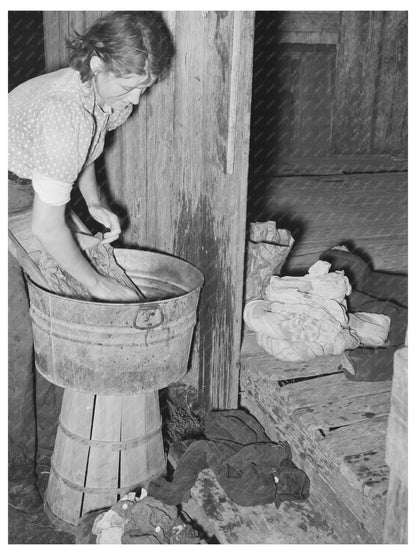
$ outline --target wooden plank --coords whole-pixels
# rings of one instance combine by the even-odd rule
[[[199,516],[199,524],[203,527],[208,524],[221,544],[308,544],[312,543],[327,544],[339,543],[339,539],[319,514],[313,504],[308,501],[298,503],[284,502],[278,511],[273,504],[250,507],[239,506],[230,499],[224,492],[211,469],[205,469],[200,474],[197,481],[191,491],[191,500],[181,506],[192,517]]]
[[[261,172],[272,176],[277,173],[276,164],[281,157],[309,157],[324,156],[330,149],[330,139],[331,113],[327,108],[333,96],[333,87],[335,64],[335,45],[280,44],[276,49],[274,62],[277,69],[267,68],[270,75],[266,84],[260,83],[255,87],[254,107],[258,106],[259,113],[254,112],[254,126],[257,119],[260,123],[259,128],[253,127],[254,141],[258,135],[259,144],[254,143],[252,148],[265,153],[259,157],[266,163],[262,168]],[[268,148],[264,150],[265,137],[267,137]],[[259,164],[263,161],[259,158]]]
[[[211,79],[206,83],[210,93],[204,98],[208,103],[207,107],[215,124],[216,134],[208,133],[205,152],[211,165],[225,172],[228,134],[229,128],[231,76],[230,70],[232,63],[232,47],[234,20],[233,12],[218,12],[208,11],[206,15],[206,39],[208,44],[212,44],[213,48],[209,48],[206,53],[206,72],[210,71]]]
[[[303,44],[337,44],[338,38],[338,31],[334,32],[316,31],[297,32],[295,31],[277,32],[277,42],[280,44],[286,43],[287,44],[294,44],[298,43]]]
[[[45,65],[46,71],[53,71],[59,65],[58,56],[60,47],[59,26],[59,12],[53,11],[43,11],[43,20],[45,48]]]
[[[122,404],[122,411],[121,416],[122,420],[121,433],[121,440],[126,441],[132,439],[137,438],[140,432],[145,435],[146,409],[146,401],[145,403],[146,394],[139,396],[138,395],[126,396]],[[137,481],[138,469],[145,473],[147,469],[146,460],[146,454],[141,445],[135,448],[120,452],[120,487],[130,486]]]
[[[386,543],[407,543],[408,539],[408,349],[406,340],[406,346],[396,351],[394,359],[394,368],[391,411],[389,415],[386,439],[386,448],[385,459],[390,469],[390,478],[388,486],[386,513],[383,538]]]
[[[337,11],[281,11],[274,14],[277,22],[277,30],[280,32],[288,31],[295,32],[318,32],[337,33],[339,29],[341,12]]]
[[[408,417],[408,346],[402,347],[395,352],[394,357],[394,370],[392,388],[392,408],[391,412],[400,419],[407,423]]]
[[[408,544],[408,486],[402,482],[398,476],[393,473],[390,480],[387,498],[387,502],[383,540],[385,544]]]
[[[46,494],[46,500],[53,514],[65,522],[75,525],[78,519],[82,514],[84,496],[80,488],[84,486],[88,463],[89,446],[70,436],[58,427],[57,440],[51,462],[52,466],[50,483],[51,487]],[[71,390],[65,390],[61,410],[60,421],[65,429],[82,438],[89,438],[92,420],[94,401],[94,395],[81,393]],[[68,486],[60,477],[55,478],[54,468],[65,481],[69,482]]]
[[[375,417],[388,415],[390,408],[390,392],[383,392],[381,393],[343,399],[341,397],[339,401],[329,401],[319,404],[299,408],[294,411],[293,415],[306,430],[312,431],[318,429],[326,431],[334,427],[343,426],[358,422],[365,422],[369,419]]]
[[[342,473],[356,489],[362,491],[370,499],[376,500],[379,499],[384,503],[386,502],[386,497],[390,472],[384,460],[385,454],[382,444],[380,444],[375,448],[370,448],[365,451],[351,455],[345,455],[340,467]]]
[[[179,77],[176,73],[176,59],[167,77],[148,90],[143,97],[144,104],[140,113],[141,119],[136,119],[136,130],[126,128],[126,145],[132,142],[134,134],[137,138],[134,144],[135,151],[129,146],[125,153],[125,163],[129,170],[126,176],[126,196],[131,224],[131,228],[136,227],[141,235],[146,238],[145,243],[140,243],[149,248],[154,248],[181,256],[183,253],[175,252],[173,242],[176,225],[177,196],[179,185],[175,178],[176,161],[175,142],[175,124],[176,84]],[[164,19],[173,35],[177,34],[176,28],[178,16],[177,12],[164,12]],[[146,145],[146,152],[137,155],[143,149],[140,144]],[[178,56],[181,48],[176,40]],[[134,182],[138,187],[131,187]],[[154,225],[158,222],[164,225]],[[171,191],[167,196],[166,191]]]
[[[269,380],[276,382],[318,376],[323,374],[336,373],[340,372],[340,365],[342,362],[342,356],[335,356],[333,357],[323,357],[321,362],[319,358],[311,361],[300,363],[289,363],[275,359],[270,362],[270,358],[262,357],[252,357],[242,359],[241,363],[242,367],[251,371],[256,374],[265,381]]]
[[[239,84],[239,93],[237,97],[236,134],[237,140],[235,145],[234,160],[233,187],[229,194],[233,202],[229,207],[232,220],[232,227],[229,236],[231,248],[228,253],[232,260],[231,267],[232,271],[228,273],[233,284],[228,293],[233,300],[234,308],[230,320],[232,324],[228,341],[232,344],[232,359],[230,363],[227,380],[225,379],[223,399],[221,406],[230,408],[239,406],[239,371],[240,345],[243,321],[242,316],[242,310],[244,283],[243,277],[244,273],[246,227],[248,169],[249,157],[252,92],[253,54],[255,12],[245,11],[241,14],[240,25],[241,29],[240,48],[241,49],[238,80]],[[221,205],[221,193],[218,201]]]
[[[325,439],[320,444],[320,448],[333,460],[338,462],[348,455],[352,455],[365,452],[371,449],[384,449],[385,440],[387,425],[387,417],[386,415],[369,419],[364,427],[361,422],[355,423],[332,430],[328,431],[325,435]]]
[[[100,446],[90,445],[88,465],[85,484],[86,488],[108,489],[113,491],[92,493],[88,492],[84,494],[83,514],[97,509],[109,507],[116,503],[118,498],[117,492],[119,473],[119,451],[112,449],[111,443],[106,444],[106,442],[119,442],[121,435],[121,410],[123,398],[119,396],[111,396],[97,395],[95,402],[94,419],[92,425],[91,440],[103,442]]]
[[[131,246],[145,248],[151,247],[147,234],[147,223],[149,215],[145,209],[147,196],[146,184],[147,180],[147,158],[139,153],[146,143],[147,130],[146,125],[147,108],[149,91],[142,96],[138,107],[134,109],[132,114],[124,124],[112,133],[110,143],[107,142],[105,152],[105,167],[107,174],[107,182],[111,197],[114,201],[114,205],[119,207],[118,211],[122,216],[122,242],[125,247]]]
[[[359,239],[360,251],[371,255],[373,263],[377,265],[376,269],[391,271],[395,271],[401,273],[407,273],[408,269],[408,246],[406,238],[395,241],[389,241],[389,246],[388,250],[382,245],[376,245],[373,241]],[[311,244],[307,247],[310,253],[301,254],[301,252],[292,255],[286,267],[286,272],[301,272],[305,273],[312,264],[317,261],[322,252],[334,244],[327,242],[323,243]]]
[[[60,11],[45,11],[44,15],[45,60],[45,68],[47,72],[54,71],[67,66],[64,40],[68,33],[68,29],[70,12]]]
[[[146,407],[144,421],[144,427],[147,436],[152,435],[150,439],[148,437],[141,447],[145,451],[146,457],[146,462],[145,466],[146,472],[146,480],[140,480],[146,489],[149,482],[152,478],[166,474],[166,458],[163,444],[162,431],[162,422],[159,404],[159,391],[146,392]]]
[[[238,91],[240,67],[241,23],[241,12],[235,11],[233,15],[233,28],[231,54],[231,66],[230,85],[229,102],[228,125],[228,134],[226,152],[226,156],[225,173],[232,174],[234,170],[234,161],[236,138],[236,123],[237,111]]]
[[[321,357],[305,362],[287,362],[279,360],[269,354],[257,343],[255,334],[245,334],[243,341],[241,353],[241,365],[249,371],[254,373],[265,380],[270,380],[275,381],[323,375],[341,371],[340,366],[348,363],[344,355]]]
[[[228,209],[233,210],[237,207],[238,197],[231,197],[231,191],[237,192],[231,176],[223,173],[226,166],[226,148],[228,132],[229,89],[230,83],[227,68],[231,61],[232,15],[225,12],[207,12],[206,29],[206,42],[214,47],[209,48],[205,57],[205,72],[212,75],[212,79],[207,80],[203,98],[206,107],[204,113],[204,126],[207,131],[205,142],[205,155],[206,201],[202,216],[205,228],[202,240],[207,247],[204,264],[208,263],[217,269],[215,297],[212,289],[213,283],[205,286],[201,296],[201,310],[206,311],[204,326],[201,325],[201,344],[203,348],[201,355],[204,359],[203,381],[200,386],[209,391],[208,398],[215,408],[236,408],[237,402],[235,380],[231,391],[230,380],[235,372],[235,362],[232,343],[229,339],[223,344],[223,337],[233,335],[233,317],[229,296],[229,285],[225,276],[233,273],[231,266],[234,255],[227,261],[225,241],[233,245],[233,239],[229,236],[232,232],[233,219]],[[216,187],[221,183],[224,198],[220,201]],[[223,345],[222,353],[217,352],[219,344]],[[218,303],[211,302],[216,297]],[[234,245],[240,251],[238,243]],[[227,210],[223,203],[227,203]],[[207,352],[206,347],[212,352]]]
[[[295,122],[293,155],[318,156],[329,151],[330,147],[331,119],[331,114],[327,107],[332,95],[336,54],[335,47],[322,52],[307,52],[300,58],[299,81],[296,93],[294,98],[296,118]]]
[[[389,469],[385,462],[385,441],[387,425],[387,415],[370,418],[364,425],[362,422],[354,423],[326,432],[321,444],[321,449],[331,460],[340,465],[340,470],[353,486],[363,492],[366,496],[374,501],[378,500],[384,507],[385,499],[388,488]]]
[[[148,182],[148,196],[147,204],[154,220],[167,222],[164,226],[149,225],[148,234],[154,244],[188,260],[201,267],[198,249],[200,231],[195,226],[200,208],[198,204],[202,189],[204,168],[201,147],[203,132],[203,115],[201,107],[203,90],[206,77],[202,61],[205,36],[206,12],[171,12],[170,17],[170,25],[175,37],[176,54],[168,85],[169,89],[164,91],[166,98],[161,108],[161,118],[154,97],[152,116],[148,126],[149,140],[157,146],[160,132],[164,134],[161,156],[170,157],[165,168],[150,161],[150,178]],[[197,388],[200,369],[199,356],[199,324],[192,347],[190,371],[186,379]],[[193,28],[200,41],[195,43],[188,29]],[[160,188],[158,195],[151,195],[155,185]],[[195,243],[188,240],[191,235],[195,238]],[[170,195],[166,195],[166,189],[171,191]]]
[[[374,127],[374,147],[378,150],[389,148],[390,152],[399,152],[407,147],[402,133],[407,130],[405,125],[407,112],[407,11],[388,11],[382,12],[382,39],[380,43],[378,75],[377,73],[378,97],[374,106],[375,110]]]
[[[341,400],[345,401],[353,398],[386,393],[387,395],[391,390],[391,381],[377,382],[356,382],[348,380],[342,373],[319,377],[312,380],[300,381],[293,384],[285,385],[282,389],[280,398],[291,411],[303,407],[309,407],[331,402],[335,403]]]
[[[390,172],[406,172],[408,169],[408,161],[407,157],[395,156],[387,154],[375,155],[370,154],[356,155],[336,154],[319,157],[305,157],[307,156],[285,158],[279,157],[276,168],[276,174],[269,177],[303,175],[325,175],[348,174],[367,173]]]
[[[237,305],[241,306],[243,285],[242,280],[244,260],[245,226],[246,180],[248,161],[248,132],[250,97],[250,88],[247,84],[251,74],[251,66],[253,27],[253,12],[243,12],[241,16],[241,37],[247,38],[241,42],[241,58],[239,80],[240,85],[237,106],[236,135],[242,142],[236,146],[233,175],[224,174],[225,150],[227,136],[228,98],[223,96],[229,89],[228,65],[230,58],[229,50],[232,16],[230,12],[207,12],[206,43],[212,45],[205,57],[205,71],[207,76],[216,68],[211,79],[207,80],[203,95],[205,133],[203,150],[204,154],[204,198],[198,223],[204,248],[200,254],[202,272],[206,267],[208,276],[201,296],[200,313],[204,315],[200,330],[202,350],[200,360],[203,368],[200,381],[201,387],[208,395],[210,404],[217,408],[232,408],[238,405],[238,365],[241,329],[241,310],[234,310]]]

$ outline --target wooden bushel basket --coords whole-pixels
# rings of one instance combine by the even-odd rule
[[[55,527],[74,534],[78,520],[82,515],[94,510],[111,506],[119,500],[121,496],[141,486],[145,487],[152,478],[164,473],[166,467],[161,428],[158,391],[130,396],[107,396],[87,394],[67,389],[64,394],[45,502],[45,510]]]

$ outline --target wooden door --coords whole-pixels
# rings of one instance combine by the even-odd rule
[[[176,52],[173,68],[168,78],[150,89],[143,97],[138,109],[114,135],[105,152],[105,180],[112,196],[125,216],[124,243],[128,245],[166,252],[182,257],[196,265],[206,275],[199,308],[197,329],[191,357],[192,365],[189,378],[198,381],[201,396],[207,408],[232,408],[238,405],[238,370],[241,329],[247,186],[248,154],[254,20],[254,12],[235,12],[191,11],[187,12],[165,12],[164,17],[174,36]],[[47,71],[67,65],[63,39],[73,27],[81,33],[101,12],[44,12]]]
[[[304,271],[328,248],[342,242],[370,261],[378,270],[407,271],[407,11],[380,12],[317,11],[313,12],[256,12],[256,20],[248,215],[249,221],[275,219],[283,227],[290,228],[296,242],[285,271]]]

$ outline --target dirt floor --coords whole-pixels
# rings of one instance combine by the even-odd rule
[[[9,544],[75,544],[75,537],[64,532],[61,532],[55,529],[44,512],[32,515],[26,514],[9,507],[8,518],[8,522]],[[38,472],[38,487],[43,497],[48,482],[50,461],[48,457],[43,457],[39,463]]]

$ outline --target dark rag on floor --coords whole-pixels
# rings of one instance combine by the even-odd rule
[[[372,270],[368,264],[359,256],[354,253],[337,249],[331,249],[322,254],[320,258],[331,263],[331,270],[343,270],[349,279],[353,289],[348,301],[348,308],[351,313],[364,312],[384,314],[390,317],[391,322],[386,346],[378,348],[364,347],[345,352],[355,371],[354,375],[344,368],[344,376],[353,381],[380,381],[391,380],[393,375],[393,361],[395,351],[404,344],[408,322],[407,300],[408,294],[408,276]]]
[[[168,504],[178,505],[189,497],[189,493],[197,478],[200,471],[206,468],[211,468],[215,474],[219,483],[231,500],[240,505],[249,506],[273,503],[278,507],[282,501],[293,500],[305,500],[309,495],[309,479],[306,474],[295,466],[291,459],[291,452],[289,444],[285,440],[277,443],[270,441],[255,418],[242,410],[229,410],[227,411],[213,411],[207,415],[205,429],[206,440],[198,440],[191,444],[180,459],[171,483],[164,478],[158,478],[149,483],[148,494]]]

